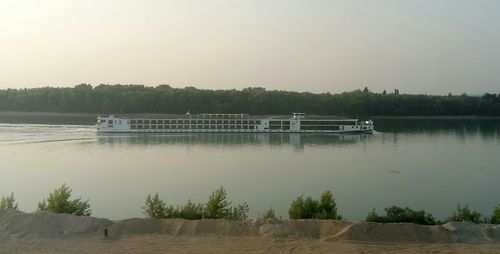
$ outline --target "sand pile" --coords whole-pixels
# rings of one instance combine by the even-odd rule
[[[458,223],[456,222],[452,222],[443,225],[442,227],[451,233],[452,239],[453,242],[468,243],[500,243],[500,225],[484,224],[475,224],[468,222],[462,222]]]
[[[107,227],[108,227],[114,223],[109,220],[90,217],[61,214],[56,214],[49,212],[39,211],[32,213],[26,213],[19,211],[11,210],[13,211],[7,211],[0,214],[0,230],[14,237],[31,237],[35,238],[42,237],[56,237],[80,234],[92,234],[98,232],[102,232]]]
[[[220,220],[192,220],[174,219],[162,220],[140,219],[129,219],[118,221],[109,228],[109,232],[111,236],[116,236],[136,234],[166,234],[174,236],[221,236],[240,237],[244,236],[261,237],[267,237],[322,238],[336,234],[351,223],[340,221],[329,221],[307,220],[293,221],[272,219],[268,220],[246,220],[242,221]]]
[[[338,235],[334,236],[332,240],[347,240],[367,242],[397,242],[401,243],[410,242],[425,242],[430,243],[434,242],[445,243],[451,242],[451,233],[441,226],[427,226],[408,223],[394,223],[386,224],[366,222],[361,222],[350,226]]]
[[[417,242],[426,243],[500,243],[500,225],[496,225],[464,223],[450,223],[440,226],[426,226],[406,223],[384,224],[363,222],[355,224],[343,221],[301,220],[296,221],[271,219],[267,220],[260,219],[239,221],[221,220],[199,220],[193,221],[180,219],[155,220],[138,218],[115,221],[90,217],[83,217],[45,212],[26,213],[18,211],[8,211],[0,214],[0,233],[14,238],[56,238],[86,235],[102,237],[106,228],[110,238],[119,238],[125,236],[131,236],[155,234],[169,236],[183,236],[204,237],[208,236],[221,237],[236,237],[314,239],[322,239],[328,241],[344,240],[362,242],[401,243]]]

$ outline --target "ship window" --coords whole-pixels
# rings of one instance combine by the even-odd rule
[[[269,129],[274,130],[282,129],[281,128],[281,126],[279,125],[270,125]]]
[[[137,128],[139,129],[143,129],[143,126],[142,125],[138,125]]]
[[[242,128],[244,129],[248,129],[248,126],[247,125],[243,125]]]
[[[150,120],[144,120],[144,124],[149,124],[150,122]]]
[[[282,129],[285,130],[290,130],[290,126],[288,125],[283,125]]]
[[[170,126],[168,125],[163,126],[166,128],[164,129],[170,129]]]
[[[143,120],[137,120],[137,123],[142,124],[143,122]]]
[[[301,130],[339,130],[339,126],[335,126],[329,125],[331,126],[301,126]]]
[[[290,125],[290,121],[283,121],[282,124],[284,125],[288,125],[289,126]]]
[[[108,120],[108,124],[113,124],[113,120]]]
[[[195,125],[191,125],[191,129],[197,129],[197,126]]]
[[[234,124],[235,122],[236,121],[232,120],[228,122],[231,124]]]
[[[249,121],[245,120],[241,122],[244,124],[248,124],[248,122]]]
[[[281,121],[269,121],[269,124],[274,125],[280,125],[281,123]]]
[[[222,129],[222,125],[218,125],[217,128],[218,129]]]
[[[136,125],[132,125],[131,124],[130,129],[136,129]]]
[[[208,125],[204,125],[204,129],[209,129],[209,126]]]
[[[239,120],[235,122],[238,124],[241,124],[241,121]]]
[[[235,129],[235,127],[236,126],[232,125],[228,128],[233,129]]]
[[[158,128],[159,129],[163,129],[165,127],[162,125],[158,125],[157,129]]]
[[[151,129],[156,129],[158,127],[155,125],[151,125]]]
[[[210,121],[208,120],[204,120],[203,123],[205,124],[209,124]]]
[[[136,120],[131,120],[131,124],[136,124]]]
[[[148,125],[144,125],[144,129],[149,129],[151,127]]]
[[[157,122],[157,120],[151,120],[151,124],[156,124]]]

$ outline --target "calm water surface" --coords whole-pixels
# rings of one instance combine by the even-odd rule
[[[375,124],[377,132],[372,135],[225,134],[161,134],[157,135],[119,134],[97,134],[88,117],[65,119],[61,117],[44,121],[39,118],[33,119],[0,118],[0,181],[0,196],[15,192],[21,210],[34,211],[38,202],[57,186],[66,183],[72,187],[74,196],[90,199],[94,216],[115,219],[143,216],[141,209],[147,194],[158,192],[170,205],[184,203],[189,197],[194,201],[206,201],[210,192],[222,185],[227,189],[230,199],[237,203],[245,201],[250,205],[252,218],[273,206],[279,215],[286,217],[290,202],[300,194],[319,196],[323,190],[333,190],[340,212],[349,220],[361,220],[373,207],[380,211],[388,205],[408,206],[429,211],[439,218],[447,217],[458,203],[468,203],[472,208],[489,215],[495,205],[500,204],[500,120],[464,120],[376,119]]]

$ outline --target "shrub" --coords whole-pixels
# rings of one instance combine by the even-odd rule
[[[314,199],[310,196],[306,198],[302,195],[292,202],[289,209],[289,218],[293,220],[296,219],[341,219],[341,216],[337,214],[337,209],[335,201],[333,195],[330,191],[325,191],[321,196],[319,201]]]
[[[267,209],[262,216],[263,219],[272,219],[276,218],[275,211],[272,207],[268,209]]]
[[[481,220],[482,215],[478,212],[470,210],[467,204],[463,207],[461,207],[459,203],[456,210],[453,213],[448,219],[448,221],[452,221],[457,222],[467,221],[472,222],[477,224],[482,222],[482,218]]]
[[[305,209],[304,208],[304,199],[303,195],[300,195],[296,200],[292,201],[288,212],[289,214],[289,218],[293,220],[300,219],[304,218],[303,214]]]
[[[386,223],[386,220],[384,216],[381,216],[377,214],[375,209],[373,209],[373,210],[369,212],[365,220],[365,221],[370,222]]]
[[[231,214],[231,203],[227,199],[227,194],[224,188],[222,186],[218,189],[217,189],[210,195],[205,207],[205,212],[206,218],[215,219],[220,219],[229,217]]]
[[[490,222],[490,223],[495,224],[500,224],[500,205],[496,206],[491,217]]]
[[[158,193],[157,192],[154,196],[148,195],[146,199],[145,205],[142,208],[144,212],[147,217],[155,219],[159,219],[166,218],[166,204],[159,197]]]
[[[200,203],[196,204],[194,203],[189,199],[185,205],[179,208],[177,208],[178,214],[177,218],[182,218],[192,220],[194,220],[203,219],[204,205]]]
[[[160,219],[171,218],[180,218],[192,220],[196,220],[204,218],[241,220],[248,218],[249,207],[246,202],[235,207],[231,207],[231,202],[227,201],[227,193],[222,186],[210,195],[208,202],[206,204],[200,203],[194,203],[189,199],[185,205],[175,207],[166,205],[164,201],[160,199],[157,192],[154,196],[148,195],[145,204],[142,208],[146,216],[150,218]]]
[[[13,193],[12,193],[8,196],[2,196],[1,200],[0,201],[0,212],[2,212],[8,210],[16,210],[18,209],[18,205],[19,204],[15,203],[15,198]]]
[[[335,200],[331,191],[327,191],[323,193],[322,194],[319,201],[319,210],[317,218],[320,219],[341,219],[341,217],[337,212],[337,208]]]
[[[369,222],[390,223],[411,223],[425,225],[435,225],[436,221],[434,217],[429,213],[427,213],[423,210],[419,211],[415,211],[408,207],[403,208],[396,206],[392,206],[385,209],[386,215],[382,216],[378,215],[374,209],[368,214],[365,220]]]
[[[235,207],[232,207],[230,202],[227,199],[227,194],[224,188],[221,186],[220,188],[215,190],[210,196],[205,206],[205,218],[214,219],[223,219],[240,220],[248,218],[249,207],[247,203],[241,204]]]
[[[247,203],[245,202],[242,204],[237,205],[239,206],[233,207],[232,208],[232,212],[226,219],[238,220],[242,220],[247,219],[249,211],[249,207]]]
[[[50,193],[48,199],[38,203],[38,209],[52,212],[59,213],[71,214],[79,216],[90,216],[91,212],[90,205],[88,200],[83,201],[79,198],[74,200],[70,200],[72,190],[64,184],[60,187],[55,189],[54,192]]]

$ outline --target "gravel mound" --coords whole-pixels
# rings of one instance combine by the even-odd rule
[[[32,213],[26,213],[19,211],[12,210],[0,213],[0,230],[14,237],[30,237],[34,238],[45,237],[49,238],[81,234],[94,234],[98,232],[103,232],[104,228],[109,227],[113,222],[109,220],[83,216],[76,216],[64,214],[57,214],[43,211],[39,211]]]
[[[500,244],[500,225],[480,224],[479,225],[465,222],[444,224],[439,226],[428,226],[405,223],[382,224],[378,223],[363,222],[354,224],[344,221],[320,220],[293,220],[263,219],[236,221],[226,220],[195,220],[173,219],[158,220],[135,218],[117,221],[90,217],[61,214],[40,211],[32,213],[26,213],[19,211],[7,211],[0,214],[0,235],[16,238],[57,238],[73,236],[82,236],[103,237],[105,228],[110,239],[136,235],[159,234],[171,236],[246,237],[310,239],[322,239],[326,241],[333,241],[342,240],[364,242],[397,243],[473,243]]]

